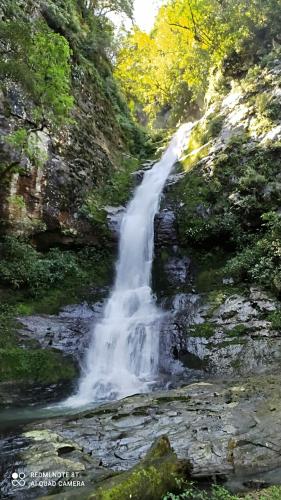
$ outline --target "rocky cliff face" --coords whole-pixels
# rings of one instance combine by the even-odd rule
[[[170,313],[163,326],[161,348],[164,371],[169,370],[184,377],[231,376],[275,371],[279,365],[281,324],[280,319],[280,211],[281,195],[279,179],[280,171],[280,131],[281,109],[279,96],[280,74],[280,51],[277,47],[255,67],[244,73],[241,79],[217,76],[209,95],[206,113],[195,125],[184,159],[167,183],[161,211],[156,220],[156,234],[155,284],[162,306]]]
[[[25,5],[15,1],[13,9],[8,2],[1,3],[0,14],[2,30],[21,30],[22,23],[32,32],[58,35],[70,49],[71,56],[69,61],[70,81],[69,98],[74,101],[69,120],[54,129],[52,119],[34,119],[39,102],[20,79],[4,68],[1,73],[0,104],[0,161],[1,165],[0,198],[0,216],[3,228],[18,235],[32,236],[41,247],[48,247],[55,243],[66,245],[97,242],[97,233],[83,212],[85,201],[93,189],[105,184],[110,175],[122,165],[123,155],[128,152],[134,141],[133,135],[137,134],[112,78],[110,66],[104,51],[87,46],[91,24],[94,18],[84,18],[79,8],[79,2],[62,2],[58,5],[51,2],[30,2]],[[10,44],[5,44],[4,37],[1,48],[2,58],[9,58]],[[48,48],[42,48],[42,58],[48,59]],[[12,64],[19,64],[21,55],[17,54]],[[20,44],[28,44],[17,35]],[[99,35],[97,25],[94,37]]]

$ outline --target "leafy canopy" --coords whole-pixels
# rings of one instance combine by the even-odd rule
[[[82,0],[82,2],[88,10],[93,10],[96,15],[100,16],[104,16],[111,13],[124,14],[131,18],[133,17],[133,4],[134,4],[133,0]]]
[[[117,59],[116,74],[130,100],[143,106],[145,110],[152,118],[165,106],[175,107],[180,101],[179,117],[182,112],[182,107],[192,100],[201,100],[206,91],[211,68],[222,66],[226,58],[234,53],[239,55],[248,52],[255,54],[266,41],[278,36],[281,17],[281,0],[169,0],[160,9],[153,30],[149,35],[136,28],[125,39]]]

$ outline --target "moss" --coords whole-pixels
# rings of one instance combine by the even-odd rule
[[[216,345],[215,347],[219,349],[228,348],[229,346],[240,345],[244,345],[246,342],[246,340],[234,339],[232,340],[226,340]]]
[[[267,319],[271,322],[271,328],[274,330],[281,330],[281,311],[278,310],[268,315]]]
[[[232,329],[226,331],[227,335],[233,337],[239,337],[245,335],[246,335],[249,333],[249,329],[247,326],[243,324],[240,324],[236,326]]]
[[[77,376],[77,370],[74,363],[57,352],[37,349],[31,350],[15,347],[7,349],[0,349],[0,382],[6,381],[17,380],[24,382],[32,382],[55,383],[61,380],[70,380]]]
[[[188,328],[187,332],[188,336],[195,337],[202,337],[207,339],[214,336],[216,331],[215,326],[215,325],[211,323],[205,322],[205,323],[194,325]]]
[[[110,176],[96,187],[89,195],[81,211],[93,222],[101,225],[105,228],[107,214],[105,208],[107,206],[117,206],[125,204],[128,200],[133,186],[134,179],[132,173],[136,170],[139,163],[138,159],[131,156],[122,157],[119,168],[114,171]]]
[[[167,490],[178,492],[180,483],[185,483],[188,471],[188,465],[179,461],[171,448],[167,438],[163,435],[152,448],[144,460],[139,465],[128,472],[106,481],[94,492],[85,497],[94,500],[127,500],[131,499],[138,500],[161,500]]]
[[[209,149],[209,144],[207,144],[197,147],[199,148],[194,148],[195,143],[193,143],[193,145],[192,149],[189,153],[185,155],[184,159],[182,160],[183,170],[188,171],[196,164],[202,159],[208,155]]]
[[[222,283],[223,276],[222,271],[228,259],[228,254],[220,248],[215,248],[209,252],[197,250],[193,250],[190,254],[196,270],[195,286],[198,291],[203,293],[212,290],[218,290],[218,294],[221,289],[226,288],[230,290],[232,289],[232,284],[225,287]],[[210,297],[210,301],[214,298]]]
[[[221,288],[217,290],[212,290],[208,295],[208,302],[209,304],[210,302],[212,311],[210,312],[212,313],[224,302],[227,297],[227,295],[223,289]]]
[[[241,363],[239,359],[236,359],[234,360],[230,363],[231,365],[234,370],[239,370],[241,366]]]
[[[20,209],[18,210],[25,209],[25,206],[26,208],[24,197],[21,195],[12,195],[7,198],[8,203],[10,204],[12,209]]]

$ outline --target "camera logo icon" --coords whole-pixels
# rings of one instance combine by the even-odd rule
[[[26,477],[25,473],[23,472],[18,472],[20,473],[14,472],[12,474],[12,485],[15,487],[24,487],[26,483],[25,479]]]

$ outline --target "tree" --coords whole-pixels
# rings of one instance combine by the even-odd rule
[[[126,38],[117,59],[116,73],[129,99],[141,104],[152,119],[163,107],[168,105],[174,109],[174,103],[201,100],[205,93],[209,82],[210,69],[222,67],[225,60],[235,53],[238,60],[243,56],[246,61],[248,56],[255,57],[267,43],[271,43],[274,38],[280,39],[279,28],[281,20],[281,0],[168,0],[166,4],[160,8],[153,30],[149,35],[135,30]]]
[[[93,12],[98,17],[102,16],[106,16],[112,13],[120,14],[124,14],[132,19],[133,17],[133,0],[78,0],[85,13]]]

